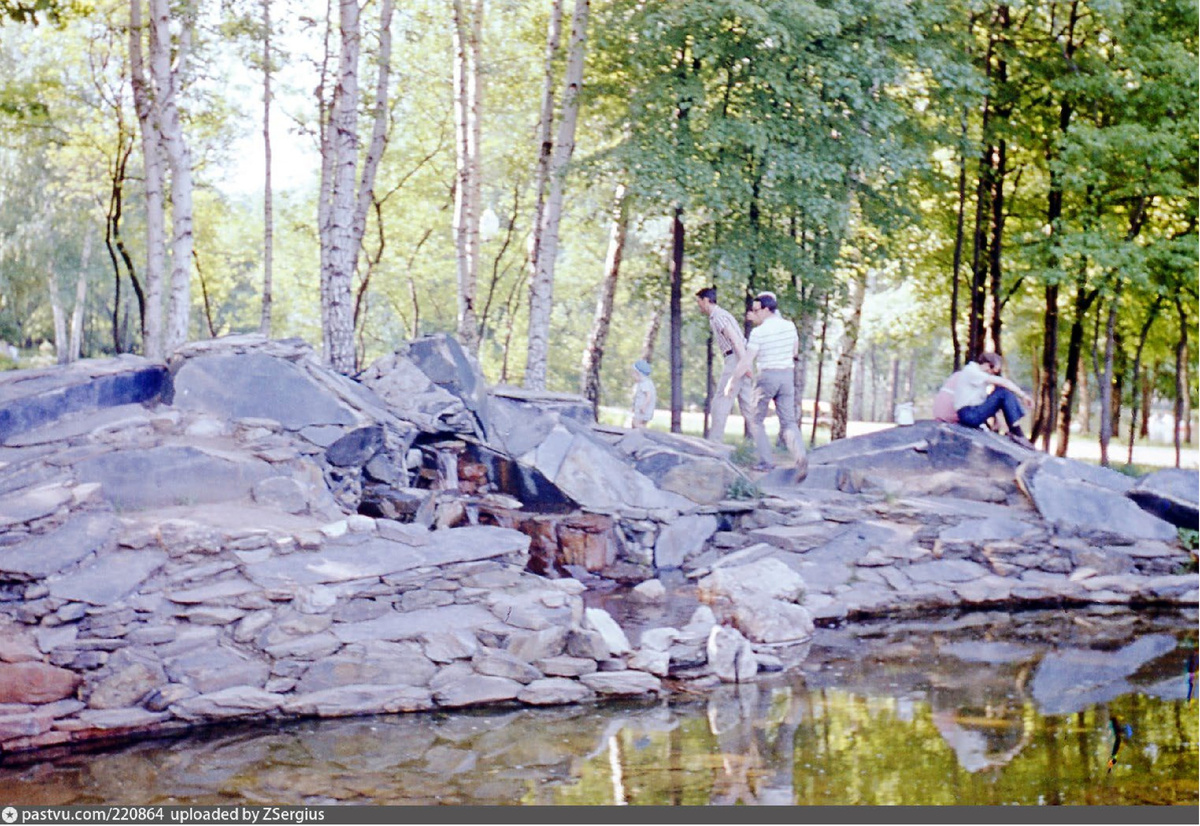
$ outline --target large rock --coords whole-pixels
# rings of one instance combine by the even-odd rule
[[[225,419],[262,418],[278,421],[286,428],[297,431],[306,427],[320,425],[355,425],[359,420],[354,411],[313,380],[301,367],[287,360],[256,352],[199,356],[187,359],[174,376],[174,405],[180,409],[206,412]]]
[[[387,403],[397,416],[415,424],[423,430],[432,433],[456,433],[476,435],[479,431],[477,420],[459,397],[437,385],[419,366],[401,352],[379,358],[359,375],[359,380]]]
[[[52,577],[47,582],[51,595],[59,599],[83,602],[99,606],[109,605],[134,592],[141,584],[166,563],[168,554],[158,550],[144,549],[136,551],[122,551],[99,556],[80,568],[59,577]]]
[[[1200,474],[1195,470],[1171,468],[1152,473],[1139,480],[1126,494],[1143,509],[1157,517],[1177,526],[1194,530],[1200,528],[1200,517],[1197,512],[1200,501]]]
[[[38,370],[16,371],[0,376],[0,445],[12,437],[55,421],[69,414],[128,404],[153,402],[159,399],[170,384],[166,368],[142,358],[128,355],[110,361],[82,360],[69,365]]]
[[[724,499],[728,488],[743,475],[727,460],[732,449],[699,438],[642,429],[636,429],[624,436],[616,445],[619,450],[631,457],[636,470],[654,481],[661,489],[675,493],[701,504],[712,504]]]
[[[758,662],[752,647],[743,635],[736,629],[724,626],[716,626],[711,631],[706,646],[709,668],[724,682],[746,682],[754,678],[758,670]]]
[[[1126,484],[1117,478],[1122,474],[1098,474],[1081,463],[1055,458],[1048,458],[1036,464],[1022,465],[1017,479],[1044,519],[1058,529],[1094,537],[1121,537],[1130,541],[1145,540],[1169,541],[1176,538],[1176,527],[1143,510],[1123,493],[1132,486],[1132,479]]]
[[[80,676],[71,671],[41,662],[21,662],[19,663],[0,663],[0,703],[27,704],[37,704],[50,703],[71,696],[82,680]]]
[[[620,453],[600,440],[591,430],[577,426],[568,427],[559,422],[539,446],[520,457],[521,461],[534,467],[578,504],[588,509],[611,512],[629,508],[652,510],[661,509],[690,510],[695,504],[684,497],[660,489],[647,477],[628,465]]]
[[[680,517],[669,524],[660,532],[654,546],[654,564],[657,569],[669,569],[681,567],[686,559],[698,553],[716,531],[718,527],[718,519],[710,514],[694,514]]]
[[[742,565],[717,567],[699,582],[698,589],[701,599],[712,603],[723,599],[736,603],[748,595],[756,595],[793,602],[801,598],[806,589],[805,579],[778,559],[766,558]]]
[[[81,461],[75,466],[80,481],[101,483],[103,496],[117,508],[141,509],[248,499],[255,484],[276,474],[270,464],[252,456],[220,455],[192,446],[166,445],[111,452]]]

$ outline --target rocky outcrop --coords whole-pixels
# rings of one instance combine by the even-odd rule
[[[729,489],[752,489],[721,448],[684,436],[598,427],[579,397],[486,387],[474,363],[445,335],[412,342],[352,380],[324,369],[304,343],[241,336],[187,345],[164,366],[129,358],[0,377],[0,589],[0,751],[22,750],[241,719],[352,715],[509,703],[536,706],[658,694],[685,680],[696,690],[796,664],[818,621],[964,605],[1196,603],[1196,578],[1169,525],[1153,514],[1187,502],[1185,487],[1167,478],[1146,483],[1025,452],[982,432],[927,423],[813,450],[811,473],[801,486],[760,481],[762,497],[730,501]],[[657,607],[692,598],[686,621],[633,630],[595,603],[597,592],[632,584],[631,601]]]

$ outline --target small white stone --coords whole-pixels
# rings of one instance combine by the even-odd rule
[[[345,521],[350,532],[358,533],[371,533],[376,531],[376,520],[371,517],[361,514],[352,514]]]
[[[320,532],[327,538],[338,538],[345,535],[349,529],[349,525],[347,520],[343,519],[335,522],[330,523],[320,528]]]

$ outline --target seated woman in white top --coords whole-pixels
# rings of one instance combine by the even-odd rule
[[[1032,398],[1013,382],[1000,375],[1003,363],[1001,357],[994,353],[981,353],[975,362],[969,363],[949,380],[941,392],[953,390],[953,406],[959,423],[969,427],[979,427],[998,412],[1003,414],[1007,425],[1009,438],[1024,447],[1036,449],[1021,430],[1019,423],[1025,412],[1020,402],[1032,403]]]

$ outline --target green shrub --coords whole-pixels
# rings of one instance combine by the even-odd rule
[[[762,497],[762,492],[757,484],[744,477],[739,476],[730,484],[726,491],[726,498],[734,500],[739,500],[758,499]]]

